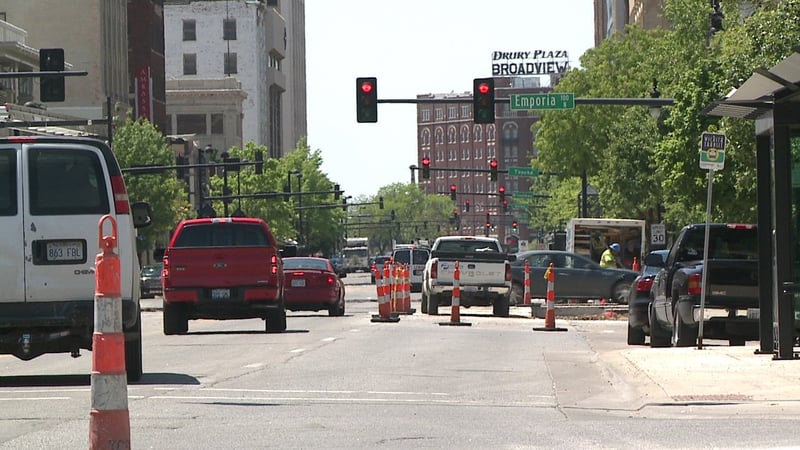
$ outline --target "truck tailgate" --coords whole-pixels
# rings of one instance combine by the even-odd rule
[[[484,286],[501,286],[505,285],[505,281],[506,263],[503,261],[499,262],[477,261],[459,261],[459,286],[479,285]],[[455,261],[438,259],[438,282],[441,284],[452,284],[454,277],[455,265]]]
[[[723,306],[728,304],[751,308],[758,308],[759,289],[757,260],[728,260],[716,259],[707,261],[708,278],[707,282],[708,288],[706,301],[714,305]]]
[[[229,287],[258,284],[275,284],[274,275],[270,274],[270,254],[267,248],[249,248],[245,247],[229,248],[176,248],[170,249],[167,255],[169,262],[169,275],[164,282],[166,288],[197,287]]]

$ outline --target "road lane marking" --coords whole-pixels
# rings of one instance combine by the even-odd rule
[[[306,350],[303,348],[299,348],[297,349],[291,350],[290,353],[298,353],[303,352]]]
[[[322,341],[325,342],[331,342],[336,340],[338,338],[334,337],[330,337],[326,338],[320,340]]]

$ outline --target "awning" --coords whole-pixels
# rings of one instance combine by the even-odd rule
[[[768,112],[777,104],[788,102],[800,102],[800,47],[795,47],[792,54],[768,70],[762,68],[756,69],[751,77],[737,89],[733,89],[724,99],[713,102],[701,112],[706,115],[713,116],[755,119]]]

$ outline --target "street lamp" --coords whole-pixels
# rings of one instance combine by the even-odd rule
[[[660,106],[655,105],[653,106],[649,106],[649,111],[651,115],[655,120],[659,119],[661,112]],[[650,94],[651,98],[656,99],[660,97],[660,92],[657,88],[657,79],[653,78],[652,90]]]

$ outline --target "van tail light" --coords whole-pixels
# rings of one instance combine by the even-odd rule
[[[116,214],[130,214],[130,204],[123,177],[120,175],[115,176],[111,176],[111,182],[114,200],[114,203]]]
[[[701,274],[693,274],[689,277],[688,284],[688,293],[694,295],[700,295],[702,290],[701,287]]]
[[[512,281],[512,272],[511,265],[507,262],[506,261],[505,268],[505,281]]]
[[[438,262],[431,265],[430,276],[430,278],[434,279],[438,278]]]
[[[162,280],[166,280],[169,279],[170,275],[169,258],[165,256],[162,260],[163,264],[163,266],[161,274]]]
[[[271,258],[270,262],[271,268],[271,274],[273,275],[277,275],[278,273],[278,258],[276,255],[272,255]]]
[[[636,290],[640,292],[649,292],[652,286],[653,282],[653,278],[643,278],[645,279],[640,279],[637,283]]]

